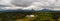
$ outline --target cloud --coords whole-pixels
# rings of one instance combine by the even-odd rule
[[[49,5],[55,3],[56,1],[55,0],[52,0],[52,1],[51,0],[36,0],[36,1],[35,0],[20,0],[21,2],[16,2],[16,3],[15,2],[14,3],[13,2],[11,3],[11,2],[8,2],[8,0],[5,0],[6,2],[3,2],[4,0],[2,2],[0,2],[0,4],[3,3],[2,5],[10,5],[11,7],[2,7],[2,8],[0,8],[0,9],[3,9],[3,10],[17,10],[17,9],[22,9],[22,10],[32,10],[33,8],[34,10],[38,11],[38,10],[42,10],[42,9],[49,9],[49,10],[54,10],[54,9],[50,8],[51,5]],[[58,10],[57,8],[55,8],[56,10]],[[31,1],[33,1],[31,2]],[[4,3],[6,3],[4,4]],[[18,4],[16,5],[16,4]],[[11,1],[11,0],[10,1]],[[50,3],[49,2],[50,2]],[[13,4],[12,4],[13,3]],[[26,7],[25,6],[26,6]],[[54,6],[53,6],[54,7]]]

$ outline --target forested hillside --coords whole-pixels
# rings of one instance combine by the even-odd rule
[[[19,20],[26,21],[56,21],[55,18],[54,20],[52,16],[54,16],[54,14],[55,13],[51,12],[42,12],[36,11],[38,12],[22,12],[24,13],[18,12],[0,12],[0,21],[21,21]],[[33,19],[32,17],[25,17],[28,15],[34,15]],[[59,14],[60,16],[60,13],[58,12],[56,13],[55,14],[58,15]],[[57,17],[57,19],[58,19],[58,18]]]

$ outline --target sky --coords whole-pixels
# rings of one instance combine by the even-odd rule
[[[26,10],[32,10],[33,9],[37,11],[40,10],[44,9],[55,10],[60,10],[60,0],[1,0],[0,2],[0,6],[3,5],[1,6],[6,5],[10,5],[5,7],[0,7],[0,9],[5,10],[15,10],[19,9]],[[58,9],[58,7],[59,7],[59,8]]]

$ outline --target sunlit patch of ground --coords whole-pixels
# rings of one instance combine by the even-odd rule
[[[60,21],[60,18],[57,20]]]
[[[31,21],[35,19],[36,18],[35,15],[28,15],[24,18],[20,19],[16,19],[16,21]]]

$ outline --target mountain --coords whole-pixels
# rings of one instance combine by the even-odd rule
[[[35,10],[24,10],[21,9],[17,10],[0,10],[0,12],[35,12]]]
[[[0,12],[38,12],[34,10],[33,9],[31,10],[25,10],[19,9],[17,10],[0,10]],[[41,10],[38,11],[40,12],[60,12],[60,11],[56,11],[45,9]]]

